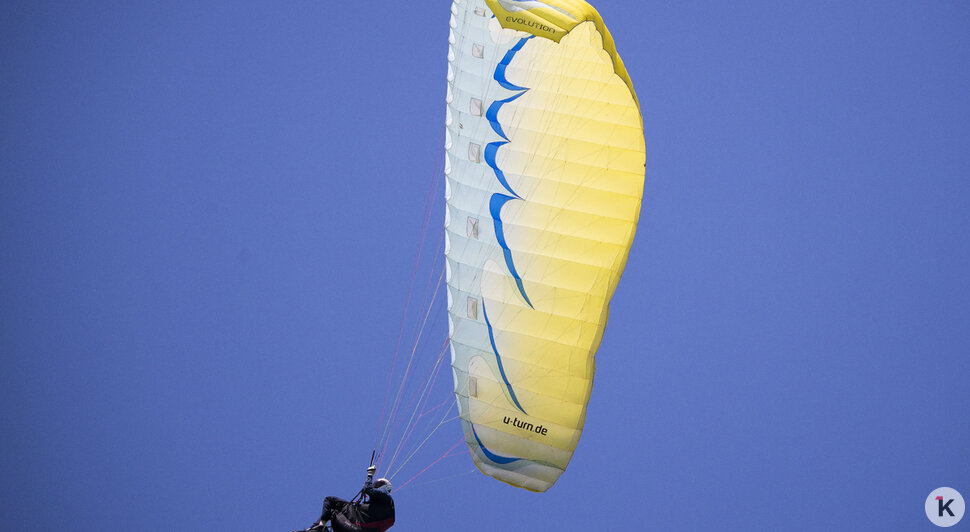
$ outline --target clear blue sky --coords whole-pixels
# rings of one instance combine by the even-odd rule
[[[408,356],[427,279],[437,280],[442,262],[431,262],[441,230],[441,171],[449,2],[6,2],[0,14],[0,510],[5,530],[291,530],[311,523],[325,494],[352,495],[360,485],[374,439],[418,252],[429,189],[434,200],[401,351]],[[970,497],[970,2],[642,2],[602,0],[595,4],[610,27],[640,97],[646,133],[646,184],[638,235],[612,308],[584,433],[570,468],[548,494],[529,494],[473,472],[468,455],[446,458],[397,496],[399,531],[566,530],[741,530],[934,530],[922,511],[924,499],[935,487],[950,486]],[[444,308],[435,307],[415,364],[426,369],[444,339]],[[460,437],[460,426],[450,422],[429,445],[438,456]],[[434,392],[434,403],[448,400],[450,372],[443,372]],[[404,480],[431,460],[400,473]]]

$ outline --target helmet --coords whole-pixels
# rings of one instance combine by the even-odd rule
[[[373,487],[376,490],[386,494],[390,494],[392,489],[392,484],[388,479],[384,478],[380,478],[374,482]]]

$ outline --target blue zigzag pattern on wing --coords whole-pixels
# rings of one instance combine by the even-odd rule
[[[485,147],[485,161],[492,169],[498,181],[512,196],[499,193],[493,194],[490,200],[490,211],[499,245],[503,248],[506,265],[515,279],[517,287],[524,300],[530,307],[534,308],[526,292],[521,278],[516,269],[512,252],[506,242],[501,214],[502,207],[509,201],[513,199],[522,199],[510,186],[505,175],[499,167],[496,161],[497,149],[510,142],[498,120],[498,113],[502,106],[522,96],[529,89],[510,83],[506,77],[506,70],[516,54],[534,36],[529,36],[521,39],[508,51],[496,68],[494,78],[503,88],[520,92],[507,99],[494,101],[486,112],[486,116],[494,132],[505,140],[490,143]]]

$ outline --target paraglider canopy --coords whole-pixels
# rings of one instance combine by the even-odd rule
[[[466,441],[476,464],[483,472],[505,482],[534,491],[545,491],[558,479],[570,461],[581,434],[592,387],[596,353],[605,329],[611,299],[625,265],[639,216],[644,179],[644,146],[642,120],[632,84],[601,17],[588,3],[576,0],[521,1],[486,0],[487,9],[456,0],[452,7],[446,121],[446,244],[450,347],[456,396]]]

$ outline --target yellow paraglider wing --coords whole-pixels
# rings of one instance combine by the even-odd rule
[[[609,304],[626,262],[640,210],[644,175],[644,146],[642,120],[632,84],[599,15],[584,1],[460,0],[452,4],[446,123],[446,243],[449,321],[455,389],[465,436],[476,465],[485,473],[510,484],[535,491],[546,491],[567,467],[580,437],[593,381],[596,353],[606,326]]]

